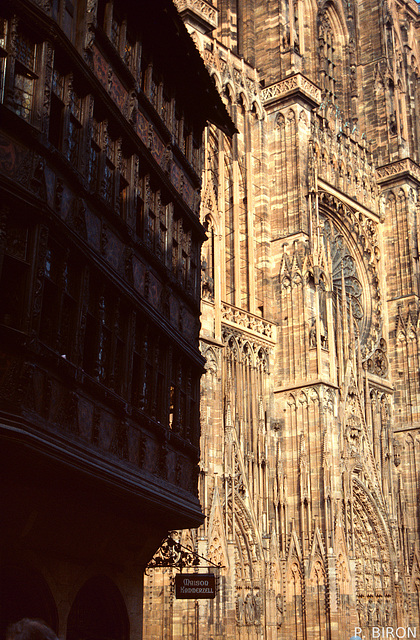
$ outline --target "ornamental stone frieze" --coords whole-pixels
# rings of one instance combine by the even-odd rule
[[[243,333],[270,344],[271,345],[275,343],[276,335],[276,325],[269,321],[260,317],[226,303],[222,303],[222,323],[228,327],[239,329]]]
[[[275,102],[277,104],[292,96],[296,97],[300,95],[311,102],[315,107],[321,103],[321,90],[312,81],[299,73],[284,79],[263,89],[261,93],[261,98],[266,108],[271,106]]]
[[[194,22],[198,23],[197,26],[201,26],[206,32],[215,29],[218,23],[218,11],[211,3],[204,0],[174,0],[174,3],[178,11],[186,22],[188,22],[188,18]]]
[[[319,404],[320,410],[328,412],[331,416],[336,415],[338,398],[337,394],[337,390],[322,383],[310,385],[297,386],[292,389],[277,389],[276,392],[282,392],[284,404],[291,408],[295,409],[299,406],[307,406],[311,404]]]
[[[379,167],[376,170],[379,184],[383,185],[389,182],[394,182],[396,178],[401,178],[410,177],[420,184],[420,166],[410,158],[404,158],[404,159]]]

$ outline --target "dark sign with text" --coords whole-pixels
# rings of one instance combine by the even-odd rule
[[[215,576],[212,574],[179,574],[175,576],[175,594],[177,599],[211,599],[215,598],[216,593]]]

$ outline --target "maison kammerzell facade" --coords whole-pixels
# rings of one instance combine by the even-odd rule
[[[204,362],[199,350],[200,276],[200,248],[206,233],[199,220],[203,128],[208,120],[231,135],[235,127],[177,11],[169,0],[146,2],[78,0],[3,1],[0,10],[0,299],[1,637],[7,624],[26,616],[44,619],[62,638],[92,640],[141,638],[143,568],[170,530],[200,526],[203,516],[197,493],[199,450],[199,382]]]
[[[230,139],[213,126],[206,128],[201,220],[207,231],[201,265],[202,287],[201,349],[207,363],[201,386],[201,451],[199,493],[206,520],[200,528],[175,534],[183,545],[201,554],[203,569],[215,562],[218,590],[215,600],[177,601],[173,593],[173,569],[148,569],[145,580],[145,637],[149,640],[192,638],[273,640],[350,639],[358,626],[366,639],[391,632],[396,637],[420,636],[419,474],[420,454],[419,300],[420,24],[419,6],[412,0],[286,1],[177,0],[176,4],[239,132]]]

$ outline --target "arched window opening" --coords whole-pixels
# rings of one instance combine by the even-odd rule
[[[350,91],[355,92],[355,79],[351,64],[355,70],[354,51],[343,23],[342,18],[333,5],[329,5],[326,10],[322,11],[318,18],[319,56],[319,79],[324,103],[330,103],[340,110],[342,117],[348,117],[350,105]]]
[[[235,259],[234,240],[235,236],[234,221],[234,205],[233,182],[231,158],[227,157],[225,165],[225,251],[226,275],[226,301],[230,304],[235,305]]]
[[[212,300],[214,296],[215,261],[215,233],[213,221],[210,215],[207,215],[204,221],[204,226],[207,233],[207,239],[203,246],[202,261],[201,266],[202,294],[203,298]]]
[[[290,637],[294,640],[303,640],[304,636],[303,623],[302,592],[301,583],[301,575],[297,564],[294,564],[291,570],[290,581],[291,591],[288,590],[290,594],[288,600],[291,596],[292,614],[291,620],[293,620],[290,630]]]
[[[323,15],[321,21],[319,31],[320,62],[321,84],[323,91],[323,96],[326,101],[336,102],[336,82],[337,60],[336,39],[332,29],[331,23],[327,15]]]

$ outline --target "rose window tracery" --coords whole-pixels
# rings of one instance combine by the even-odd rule
[[[343,281],[345,289],[347,304],[347,321],[350,329],[351,316],[355,335],[359,339],[363,359],[371,358],[381,339],[382,317],[382,306],[377,267],[380,255],[377,239],[376,227],[373,221],[346,207],[335,198],[327,194],[322,194],[322,202],[327,208],[322,214],[323,238],[326,255],[330,261],[334,308],[334,313],[339,317],[343,296]],[[378,363],[378,375],[385,375],[386,363]]]
[[[359,331],[360,331],[365,312],[364,309],[363,290],[363,286],[357,271],[356,261],[350,253],[348,246],[342,233],[337,230],[327,218],[324,222],[324,241],[328,245],[331,256],[333,289],[335,293],[336,303],[340,303],[342,299],[343,278],[347,300],[351,300],[351,309],[354,321],[356,322]]]

